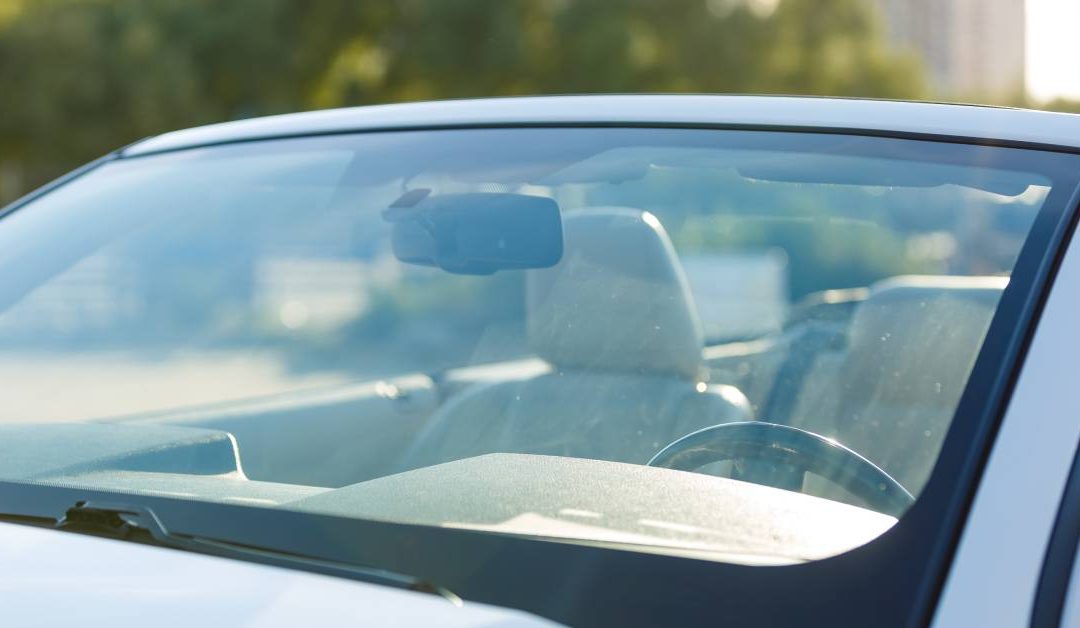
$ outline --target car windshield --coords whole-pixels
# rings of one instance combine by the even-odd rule
[[[242,142],[111,160],[0,219],[0,381],[0,479],[515,535],[758,563],[807,562],[868,543],[896,523],[926,486],[1004,292],[1027,236],[1041,210],[1062,207],[1074,187],[1075,156],[1026,149],[827,133],[669,128],[491,128],[358,133]]]

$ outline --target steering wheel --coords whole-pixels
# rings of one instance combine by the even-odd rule
[[[915,499],[898,481],[883,470],[859,454],[833,440],[799,428],[759,421],[720,424],[702,429],[682,437],[663,448],[647,464],[652,466],[692,472],[708,464],[727,460],[772,463],[774,468],[764,474],[760,466],[749,465],[750,471],[740,479],[796,490],[801,488],[803,473],[810,472],[828,479],[866,502],[871,509],[898,517]],[[786,467],[788,480],[778,479],[775,466]],[[797,486],[793,486],[792,477],[797,477]]]

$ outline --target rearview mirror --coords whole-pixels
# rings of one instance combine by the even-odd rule
[[[461,274],[491,274],[499,270],[546,268],[554,265],[562,258],[563,240],[561,218],[557,203],[550,198],[510,193],[477,193],[430,195],[430,190],[419,189],[408,192],[382,213],[384,219],[393,223],[392,244],[394,255],[404,263],[438,267],[449,272]]]

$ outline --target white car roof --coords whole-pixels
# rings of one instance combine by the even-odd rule
[[[820,129],[940,137],[1056,147],[1069,150],[1080,149],[1080,115],[982,106],[857,99],[765,96],[681,95],[601,95],[597,96],[560,96],[436,101],[327,110],[266,117],[205,126],[167,133],[138,142],[122,152],[127,156],[224,143],[271,138],[375,130],[485,126],[572,125],[707,125],[785,129]]]

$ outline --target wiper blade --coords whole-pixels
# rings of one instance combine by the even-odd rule
[[[245,560],[279,567],[298,568],[316,573],[437,595],[458,606],[462,604],[461,598],[445,588],[415,577],[375,568],[364,567],[227,541],[185,535],[171,532],[149,507],[126,503],[78,501],[53,525],[56,529],[137,542],[229,558]]]

